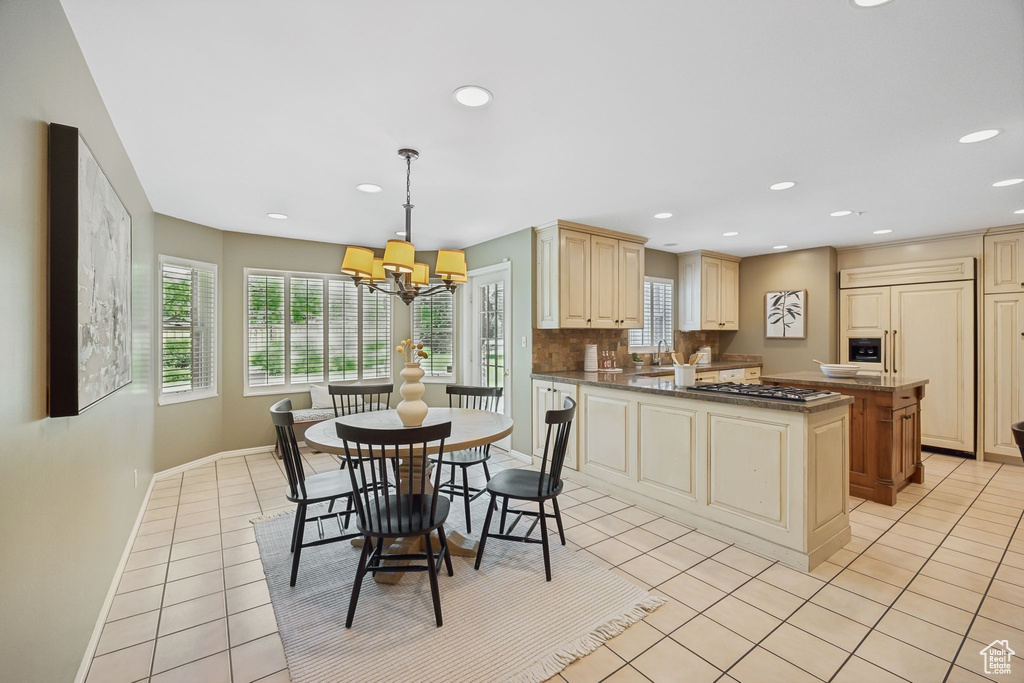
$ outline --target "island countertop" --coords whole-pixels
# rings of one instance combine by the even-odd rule
[[[791,383],[824,388],[840,391],[845,388],[854,390],[888,392],[897,392],[911,389],[927,384],[930,380],[910,378],[863,375],[847,378],[829,378],[819,371],[798,371],[796,372],[762,375],[762,382],[782,385]]]
[[[718,394],[676,387],[673,375],[660,376],[626,371],[619,373],[612,373],[571,371],[535,373],[531,375],[533,379],[601,387],[729,404],[792,412],[814,413],[853,403],[853,398],[841,395],[807,402],[798,402],[732,394]]]

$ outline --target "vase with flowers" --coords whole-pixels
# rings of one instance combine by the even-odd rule
[[[414,343],[412,339],[406,339],[396,347],[396,352],[404,359],[405,367],[400,373],[403,383],[399,392],[404,399],[397,406],[398,415],[405,427],[417,427],[421,426],[428,412],[428,406],[422,399],[425,389],[421,381],[424,375],[424,371],[420,366],[421,359],[428,357],[428,352],[424,351],[422,343]]]

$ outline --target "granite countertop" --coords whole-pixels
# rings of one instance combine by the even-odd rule
[[[718,360],[703,364],[699,364],[695,366],[698,373],[703,372],[712,372],[722,370],[741,369],[745,368],[760,367],[763,365],[762,361],[756,360]],[[652,365],[644,365],[638,371],[631,368],[623,369],[627,373],[631,372],[636,375],[645,375],[674,374],[672,361],[669,359],[662,366]]]
[[[783,384],[792,383],[825,388],[841,391],[843,388],[866,391],[891,392],[893,393],[922,386],[928,383],[929,379],[921,379],[897,377],[897,378],[866,375],[860,375],[848,378],[829,378],[819,371],[798,371],[796,372],[762,375],[761,379],[763,383]]]
[[[672,376],[653,376],[648,374],[625,371],[621,373],[587,373],[580,371],[564,371],[560,372],[532,373],[531,377],[535,379],[601,387],[729,404],[792,412],[813,413],[851,404],[854,398],[841,395],[804,403],[731,394],[717,394],[677,387]]]

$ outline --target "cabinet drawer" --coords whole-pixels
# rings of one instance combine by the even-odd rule
[[[695,380],[697,384],[715,383],[719,381],[719,372],[715,371],[711,371],[707,372],[702,372],[696,373],[696,377]]]
[[[747,379],[759,379],[761,375],[761,367],[756,367],[744,368],[744,377]]]
[[[723,370],[718,373],[720,381],[725,382],[741,382],[745,377],[745,371],[742,367],[738,369]]]

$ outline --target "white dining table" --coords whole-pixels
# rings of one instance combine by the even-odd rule
[[[513,420],[504,414],[474,409],[437,407],[429,409],[423,426],[452,422],[451,434],[445,441],[445,451],[450,452],[487,445],[509,436],[513,429]],[[313,449],[341,456],[345,455],[345,443],[337,434],[337,423],[364,428],[398,430],[408,429],[401,422],[395,409],[356,413],[320,422],[308,428],[305,433],[305,443]],[[426,476],[425,491],[433,491],[430,473],[433,463],[424,461],[422,448],[414,451],[410,477],[405,476],[399,481],[403,491],[418,491],[421,479]],[[475,539],[465,537],[458,530],[450,529],[447,535],[449,550],[453,556],[475,557],[478,543]],[[387,550],[395,554],[411,554],[420,552],[421,537],[392,539]],[[379,572],[374,579],[380,583],[396,583],[403,574]],[[440,442],[427,443],[427,454],[437,453]],[[407,472],[410,464],[406,458],[400,458],[403,475]],[[361,545],[363,539],[353,539],[353,545]]]

